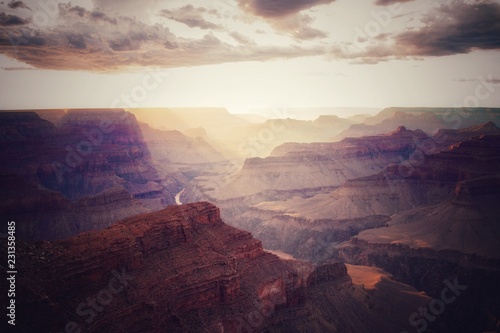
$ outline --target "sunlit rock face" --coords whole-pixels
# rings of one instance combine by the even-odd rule
[[[284,191],[331,186],[339,186],[349,179],[357,178],[374,174],[381,171],[389,164],[399,162],[409,157],[416,148],[419,142],[426,139],[427,135],[420,131],[410,131],[402,127],[389,134],[363,138],[352,138],[334,143],[312,143],[308,144],[288,143],[277,147],[268,158],[251,158],[246,160],[240,171],[236,172],[219,184],[212,184],[208,181],[200,186],[212,187],[214,191],[206,191],[206,195],[218,199],[227,199],[257,194],[269,190],[280,190]]]

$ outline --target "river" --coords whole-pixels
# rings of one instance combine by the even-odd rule
[[[184,187],[182,190],[175,195],[175,203],[178,205],[182,205],[182,203],[180,199],[181,196],[185,189]]]

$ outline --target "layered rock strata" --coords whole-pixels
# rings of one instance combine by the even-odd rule
[[[18,331],[56,332],[68,330],[78,332],[260,332],[264,331],[283,332],[381,332],[406,328],[406,314],[386,314],[379,314],[380,304],[376,301],[370,305],[365,302],[370,293],[361,286],[353,285],[344,264],[336,262],[326,263],[315,268],[311,264],[294,260],[284,261],[262,249],[261,242],[253,238],[250,233],[233,228],[222,222],[218,208],[208,203],[199,203],[170,207],[158,212],[140,215],[123,220],[104,230],[87,232],[63,241],[26,243],[20,241],[16,252],[19,257],[16,306]],[[409,307],[415,307],[423,301],[417,294],[402,297]]]
[[[202,140],[189,139],[180,133],[154,130],[143,124],[139,124],[133,115],[123,110],[116,109],[70,110],[61,113],[50,110],[39,111],[45,118],[57,121],[57,127],[34,112],[0,112],[0,148],[3,158],[0,168],[0,216],[5,220],[15,220],[18,224],[18,237],[29,239],[61,239],[84,231],[104,228],[117,220],[147,212],[161,209],[175,202],[174,197],[188,180],[196,175],[196,169],[209,170],[210,163],[223,160],[222,156]],[[3,224],[1,231],[6,231]]]

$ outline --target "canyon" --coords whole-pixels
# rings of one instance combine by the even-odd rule
[[[208,170],[207,165],[220,163],[224,164],[225,159],[202,139],[196,140],[175,132],[153,130],[145,124],[140,124],[132,114],[122,110],[70,110],[62,113],[43,111],[42,115],[57,121],[57,127],[34,112],[0,112],[1,146],[4,162],[0,167],[0,183],[2,187],[0,210],[1,218],[22,221],[18,226],[18,231],[22,238],[43,239],[53,239],[64,238],[87,230],[103,228],[122,218],[163,208],[175,202],[175,194],[193,177],[201,172],[196,170]]]
[[[330,115],[320,116],[315,120],[271,119],[229,114],[225,109],[120,109],[0,111],[0,147],[5,160],[0,167],[0,216],[17,222],[20,280],[19,319],[26,331],[155,332],[416,332],[422,324],[422,309],[440,314],[424,322],[429,332],[489,332],[500,328],[500,292],[497,284],[500,277],[500,232],[497,203],[500,198],[500,135],[498,109],[388,108],[373,116],[365,115],[345,119]],[[442,302],[444,289],[456,291],[453,303]],[[438,301],[446,305],[442,312],[432,308]],[[168,116],[159,122],[162,111]]]
[[[353,264],[380,267],[394,276],[397,280],[416,287],[437,299],[446,279],[458,278],[472,290],[459,304],[452,307],[454,315],[429,325],[436,331],[462,331],[497,330],[499,324],[497,279],[499,270],[500,236],[496,203],[499,199],[500,130],[493,120],[463,128],[432,130],[433,135],[419,130],[410,130],[401,125],[386,134],[344,139],[336,142],[308,143],[289,143],[278,146],[266,159],[248,159],[240,170],[230,175],[216,179],[199,178],[190,183],[184,194],[185,200],[207,199],[221,207],[223,216],[228,223],[242,229],[250,231],[269,249],[284,252],[300,259],[318,263],[335,260]],[[471,118],[488,119],[487,115],[477,114]],[[437,117],[424,114],[417,117]]]
[[[216,203],[222,208],[224,216],[230,224],[253,232],[270,249],[283,251],[306,260],[322,260],[327,246],[347,240],[364,229],[387,227],[392,215],[420,207],[432,207],[436,210],[445,209],[445,203],[451,200],[456,207],[458,200],[451,197],[457,190],[462,198],[459,205],[474,205],[466,202],[475,199],[464,197],[471,185],[479,193],[484,183],[491,187],[484,191],[490,194],[496,192],[500,152],[500,130],[491,122],[459,130],[443,130],[431,137],[418,130],[412,131],[401,126],[396,130],[385,135],[350,138],[331,143],[289,143],[277,147],[270,156],[264,159],[248,159],[241,169],[220,181],[201,177],[190,183],[183,195],[186,200],[196,201],[203,198]],[[489,242],[492,251],[497,250],[498,238],[494,236]],[[455,215],[465,214],[472,217],[471,213],[463,211]],[[484,233],[495,231],[496,225],[489,223],[493,229]],[[490,204],[495,198],[484,201]],[[489,216],[495,215],[482,209]],[[313,247],[308,252],[308,243]]]

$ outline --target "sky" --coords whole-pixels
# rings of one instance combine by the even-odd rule
[[[500,106],[500,1],[438,0],[210,0],[190,1],[168,0],[0,0],[0,109],[175,107],[227,107],[231,112],[242,113],[258,108],[331,107],[358,107],[425,106],[445,107]]]

